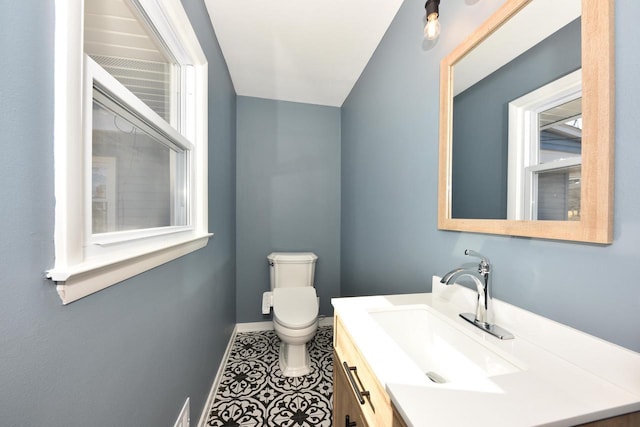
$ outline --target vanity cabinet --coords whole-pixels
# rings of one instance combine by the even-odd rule
[[[339,356],[334,351],[334,361],[336,362],[334,366],[334,387],[333,416],[333,427],[359,427],[369,425],[364,421],[364,417],[359,402],[351,390],[351,386],[343,368],[342,363],[338,364]]]
[[[384,388],[379,382],[353,342],[349,334],[343,326],[338,315],[334,317],[334,395],[333,426],[338,427],[384,426],[395,427],[406,427],[405,423],[397,412]]]

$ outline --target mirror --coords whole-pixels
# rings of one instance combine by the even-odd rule
[[[450,53],[441,63],[438,229],[601,243],[612,243],[613,234],[613,133],[614,129],[613,44],[613,3],[596,0],[507,0],[505,4],[464,42]]]

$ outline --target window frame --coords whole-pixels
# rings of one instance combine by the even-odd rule
[[[85,138],[87,119],[91,120],[93,95],[87,93],[87,78],[95,76],[95,69],[90,73],[85,65],[83,42],[84,0],[55,0],[54,132],[55,226],[54,234],[55,266],[46,272],[46,276],[56,283],[56,288],[64,305],[206,246],[212,234],[208,232],[208,146],[208,95],[208,64],[194,31],[179,0],[132,0],[153,24],[180,64],[184,64],[184,76],[181,80],[182,95],[178,109],[185,124],[179,131],[192,145],[189,176],[190,196],[190,214],[188,227],[169,227],[122,241],[92,241],[86,224],[90,223],[90,207],[91,158],[90,141]],[[98,251],[87,250],[92,243]]]
[[[535,201],[537,197],[537,189],[535,176],[537,172],[568,168],[582,163],[582,155],[576,156],[562,160],[541,164],[539,162],[539,113],[571,100],[582,97],[582,69],[579,69],[522,96],[510,102],[508,106],[508,141],[507,218],[514,220],[535,220],[537,216]]]
[[[169,144],[186,152],[187,162],[186,180],[185,184],[187,196],[186,202],[190,205],[189,196],[194,193],[193,181],[190,171],[190,165],[194,156],[194,144],[132,93],[91,58],[85,54],[84,71],[85,75],[84,92],[84,138],[86,149],[85,167],[86,167],[85,177],[90,177],[93,164],[93,154],[89,147],[92,140],[93,126],[93,103],[97,101],[109,110],[124,109],[125,119],[129,119],[141,128],[145,129],[159,141],[163,139],[169,140]],[[147,237],[183,232],[192,229],[195,218],[193,210],[187,207],[186,224],[153,228],[146,228],[97,234],[93,234],[91,221],[86,220],[92,215],[91,200],[91,183],[87,182],[85,186],[85,246],[89,257],[96,253],[104,252],[116,244]],[[96,90],[101,93],[97,99],[94,93]]]

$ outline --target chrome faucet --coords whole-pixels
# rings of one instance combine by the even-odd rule
[[[465,255],[481,258],[479,263],[467,263],[445,274],[441,279],[441,283],[448,285],[455,283],[456,280],[464,276],[470,277],[474,282],[476,286],[478,295],[477,300],[476,313],[461,313],[460,316],[477,327],[501,339],[512,339],[513,335],[507,331],[493,323],[492,299],[490,294],[492,277],[491,270],[491,265],[487,257],[473,250],[467,249]]]

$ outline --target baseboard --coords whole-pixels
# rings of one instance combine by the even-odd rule
[[[236,324],[237,332],[246,332],[265,331],[274,329],[272,321],[265,321],[263,322],[252,322],[240,323]]]
[[[237,333],[260,331],[273,330],[273,322],[269,321],[264,322],[254,322],[240,323],[236,324],[230,338],[225,352],[219,366],[217,373],[215,377],[199,421],[197,425],[199,427],[206,427],[209,411],[212,405],[226,365]],[[333,316],[319,316],[318,326],[333,326]]]
[[[240,323],[236,324],[237,332],[246,332],[265,331],[274,329],[272,321],[265,321],[263,322],[252,322]],[[319,326],[333,326],[333,316],[319,316]]]
[[[334,322],[334,320],[333,316],[319,316],[319,326],[333,326]]]
[[[199,427],[206,427],[206,423],[208,418],[209,412],[212,406],[214,398],[222,378],[223,372],[229,358],[234,341],[238,331],[238,325],[236,325],[232,332],[226,349],[221,360],[211,388],[197,425]]]

